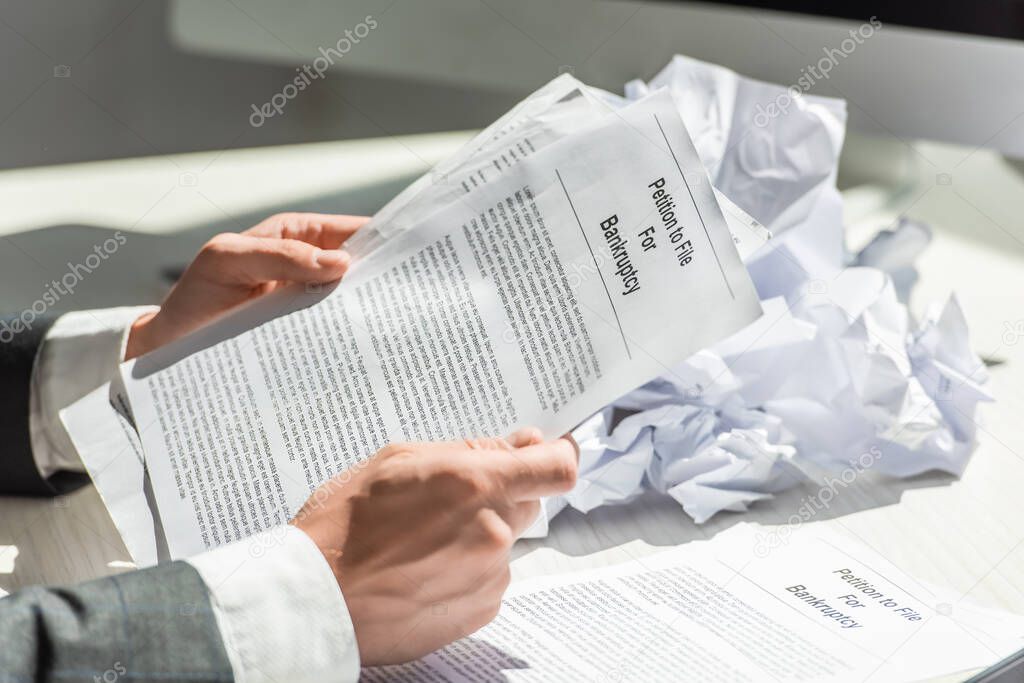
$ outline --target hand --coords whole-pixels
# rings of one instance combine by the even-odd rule
[[[578,456],[573,441],[564,438],[542,444],[539,431],[526,428],[506,439],[390,445],[370,459],[320,486],[291,522],[312,538],[329,563],[341,587],[354,627],[362,663],[369,666],[411,661],[475,631],[495,617],[509,580],[509,552],[513,541],[539,516],[539,497],[568,492],[575,483]]]
[[[126,350],[126,359],[134,358],[187,334],[241,304],[289,282],[324,283],[339,279],[348,267],[350,256],[339,248],[355,231],[368,221],[368,217],[295,213],[274,215],[243,233],[222,233],[207,242],[165,299],[159,311],[143,316],[132,325]]]

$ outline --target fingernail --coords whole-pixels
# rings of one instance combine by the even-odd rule
[[[346,251],[340,250],[322,250],[317,256],[317,262],[319,266],[327,268],[338,268],[347,265],[351,257]]]
[[[526,428],[521,428],[510,433],[504,438],[508,441],[514,443],[523,438]]]
[[[505,438],[513,447],[521,447],[530,444],[539,439],[540,435],[537,429],[533,427],[524,427],[515,431]]]

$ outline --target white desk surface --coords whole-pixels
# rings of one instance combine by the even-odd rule
[[[815,520],[874,548],[911,575],[976,601],[1024,614],[1024,339],[1003,334],[1009,325],[1024,324],[1024,238],[1020,215],[1006,207],[1024,204],[1024,186],[1016,172],[988,152],[967,153],[922,147],[926,178],[895,206],[872,211],[870,220],[852,221],[850,242],[859,241],[902,209],[934,225],[935,241],[919,262],[922,279],[915,293],[914,309],[955,289],[965,309],[976,351],[1004,362],[991,368],[990,389],[998,401],[982,407],[979,446],[962,479],[930,474],[906,482],[863,477],[837,495],[830,509]],[[284,209],[303,210],[303,199],[342,187],[350,190],[420,173],[466,140],[466,132],[387,139],[206,153],[86,164],[0,173],[0,206],[5,207],[1,231],[9,233],[65,222],[84,222],[153,233],[177,231],[266,207],[267,213]],[[514,550],[515,578],[639,559],[664,547],[710,537],[741,520],[780,525],[818,485],[809,484],[740,514],[724,513],[697,527],[673,501],[649,496],[626,506],[596,510],[587,516],[568,511],[556,519],[547,540],[520,542]],[[38,582],[68,582],[130,568],[129,558],[95,490],[88,487],[57,500],[0,499],[0,588],[8,591]],[[949,185],[932,179],[930,166],[957,169]],[[848,192],[848,210],[865,200],[862,191]]]

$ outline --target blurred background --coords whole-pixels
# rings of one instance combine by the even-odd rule
[[[308,2],[289,3],[233,1],[97,0],[69,3],[56,0],[3,0],[0,11],[0,57],[4,66],[0,91],[0,168],[10,168],[193,151],[473,128],[486,124],[514,103],[524,88],[467,86],[360,67],[344,69],[371,40],[337,60],[323,80],[289,103],[287,116],[279,116],[257,129],[249,124],[252,103],[263,104],[295,76],[294,67],[314,60],[319,45],[330,46],[374,10],[381,17],[371,41],[400,46],[416,38],[416,24],[399,17],[401,8],[378,3]]]
[[[839,174],[853,240],[905,214],[951,219],[948,227],[998,252],[1024,254],[1024,206],[1019,159],[1024,153],[1024,7],[1023,3],[895,2],[877,6],[855,2],[762,1],[713,3],[570,0],[197,0],[1,0],[0,10],[0,207],[0,306],[12,312],[31,306],[45,289],[115,230],[137,235],[52,311],[159,300],[176,273],[207,238],[220,230],[242,230],[276,210],[305,210],[371,214],[402,187],[533,90],[564,71],[617,93],[630,78],[651,78],[676,52],[723,65],[752,78],[795,85],[820,58],[874,16],[882,28],[811,85],[809,92],[846,99],[850,124]],[[921,197],[921,183],[940,190]]]
[[[629,78],[649,78],[676,52],[727,66],[748,76],[786,84],[794,82],[811,60],[874,15],[886,26],[877,39],[815,85],[810,91],[849,99],[852,126],[871,132],[976,144],[995,143],[1024,153],[1024,121],[1009,128],[1007,115],[1024,111],[1021,50],[1015,42],[1024,26],[1021,3],[886,3],[883,8],[864,3],[755,2],[707,3],[570,0],[301,0],[286,3],[262,0],[5,0],[0,6],[0,57],[4,66],[0,88],[0,169],[169,153],[478,128],[490,122],[516,101],[563,70],[589,83],[617,91]],[[325,77],[288,102],[288,111],[255,128],[249,124],[252,105],[266,102],[296,75],[295,67],[311,64],[321,51],[336,50]],[[361,38],[352,33],[369,15],[375,24]],[[344,55],[335,47],[348,30],[352,43]]]

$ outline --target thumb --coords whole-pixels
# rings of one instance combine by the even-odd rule
[[[497,453],[480,466],[490,468],[500,485],[500,489],[506,492],[512,500],[521,501],[561,494],[571,490],[576,482],[578,467],[578,455],[574,443],[564,438],[551,440]]]

